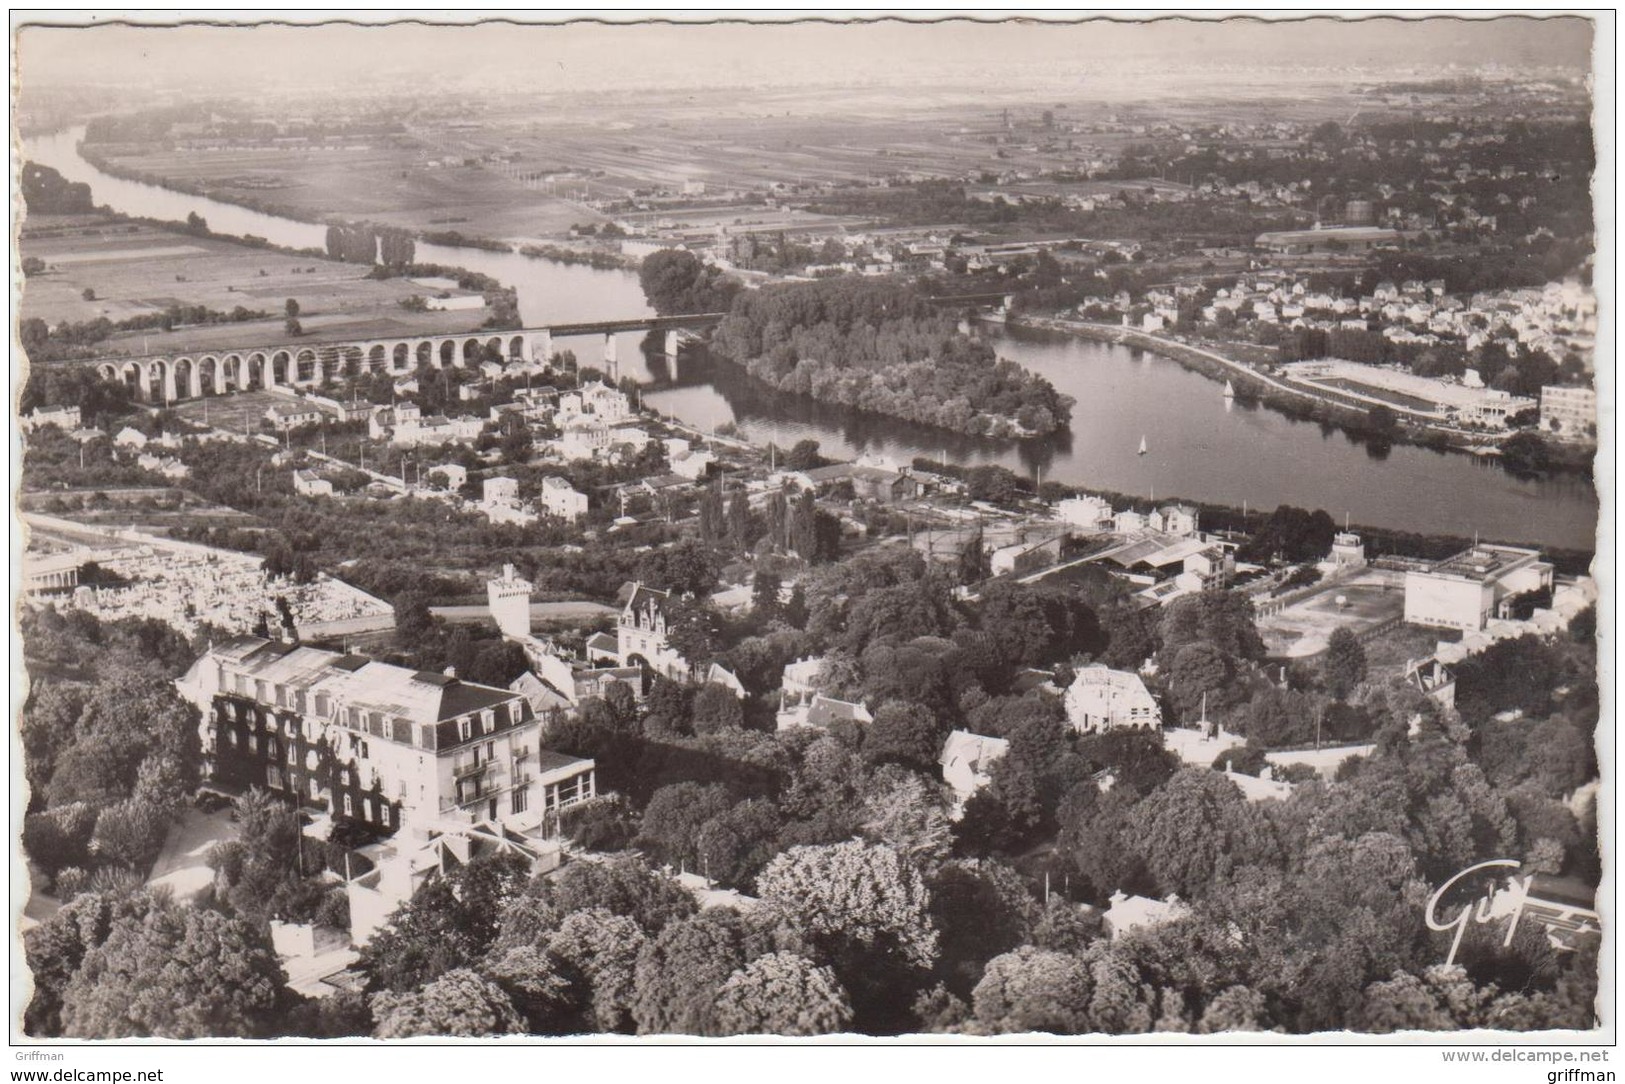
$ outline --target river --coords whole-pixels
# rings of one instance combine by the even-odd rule
[[[754,442],[818,440],[825,454],[848,458],[871,452],[905,463],[919,454],[970,465],[997,464],[1046,480],[1145,496],[1180,497],[1266,510],[1283,503],[1328,510],[1336,519],[1407,531],[1457,534],[1574,548],[1594,548],[1598,509],[1597,495],[1588,480],[1570,475],[1533,479],[1515,478],[1490,461],[1401,444],[1379,454],[1343,434],[1260,406],[1245,407],[1223,400],[1220,385],[1169,360],[1128,347],[1047,333],[984,328],[998,352],[1040,373],[1077,402],[1069,431],[1044,441],[990,443],[882,417],[857,415],[768,391],[735,368],[686,349],[673,373],[671,361],[641,352],[642,335],[624,335],[616,345],[622,372],[648,383],[644,403],[703,429],[733,423]],[[640,316],[649,313],[635,274],[419,242],[417,259],[478,270],[516,288],[522,317],[528,326]],[[90,185],[95,202],[129,214],[177,221],[198,212],[219,233],[252,234],[292,247],[323,247],[326,228],[109,176],[77,156],[79,129],[26,141],[26,157]],[[558,341],[591,364],[601,346],[584,339]],[[1149,451],[1138,455],[1142,435]]]

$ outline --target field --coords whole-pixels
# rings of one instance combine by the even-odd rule
[[[564,237],[571,225],[602,222],[609,203],[701,181],[708,197],[765,193],[771,185],[867,184],[885,178],[974,180],[983,172],[1037,174],[1062,170],[1087,170],[1146,138],[1146,126],[1156,120],[1218,124],[1268,117],[1283,121],[1345,118],[1351,106],[1346,91],[1328,87],[1261,85],[1219,101],[1207,87],[1187,87],[1185,98],[1166,98],[1166,84],[1153,88],[1118,82],[1071,100],[979,83],[973,88],[883,86],[771,90],[557,95],[545,100],[495,87],[469,110],[441,100],[409,119],[403,132],[328,147],[229,145],[201,148],[124,144],[94,147],[113,167],[200,187],[214,197],[312,221],[340,217],[508,240]],[[479,117],[478,122],[440,120],[448,116]]]
[[[1362,396],[1381,400],[1404,409],[1438,415],[1438,403],[1363,383],[1359,383],[1341,378],[1333,378],[1324,380],[1303,382],[1350,392]]]
[[[37,216],[23,225],[20,257],[42,259],[47,270],[25,278],[19,315],[43,319],[48,325],[105,318],[114,322],[161,312],[173,305],[201,305],[225,313],[240,307],[270,314],[263,320],[185,328],[118,333],[100,343],[99,353],[117,355],[286,341],[284,304],[289,297],[298,301],[305,337],[313,341],[407,334],[429,334],[467,331],[485,319],[486,310],[413,313],[400,307],[401,299],[430,292],[403,279],[378,281],[365,278],[361,267],[326,260],[299,257],[97,216]]]
[[[1270,657],[1305,658],[1315,656],[1325,650],[1331,632],[1342,625],[1360,632],[1401,616],[1404,608],[1403,585],[1387,574],[1373,571],[1360,574],[1351,579],[1333,583],[1257,622]]]
[[[290,402],[288,396],[268,391],[247,391],[180,402],[171,408],[186,421],[199,425],[206,424],[214,428],[236,433],[258,434],[262,432],[261,423],[264,419],[267,408],[273,404]]]
[[[1401,624],[1392,630],[1367,642],[1365,647],[1369,679],[1376,683],[1388,677],[1403,675],[1408,662],[1424,659],[1433,655],[1441,641],[1458,642],[1461,635],[1459,631]]]
[[[37,491],[20,495],[18,504],[21,511],[42,514],[60,522],[83,525],[83,531],[73,527],[29,523],[29,549],[38,553],[77,545],[104,546],[109,543],[103,531],[132,527],[157,536],[170,536],[179,530],[203,526],[258,530],[264,526],[256,517],[227,507],[211,504],[185,489],[184,479],[176,487],[166,488]]]
[[[602,222],[606,217],[576,202],[528,184],[493,164],[462,166],[461,142],[436,137],[398,146],[384,144],[357,150],[246,147],[204,152],[121,146],[97,148],[115,168],[201,185],[211,197],[309,221],[361,220],[422,230],[454,230],[473,237],[545,237],[565,235],[572,224]],[[428,160],[442,161],[455,155],[459,164],[429,168]]]

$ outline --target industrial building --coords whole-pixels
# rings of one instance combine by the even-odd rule
[[[1537,550],[1506,546],[1481,544],[1424,569],[1406,572],[1404,618],[1407,623],[1475,632],[1483,629],[1497,613],[1499,605],[1510,597],[1553,587],[1554,566],[1541,560]]]
[[[1350,226],[1308,230],[1276,231],[1260,234],[1255,240],[1255,247],[1280,254],[1298,254],[1332,250],[1363,251],[1374,248],[1397,245],[1402,235],[1396,230],[1367,226]]]

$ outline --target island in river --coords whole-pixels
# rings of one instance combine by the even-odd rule
[[[904,285],[845,277],[811,282],[778,284],[737,294],[712,339],[712,352],[775,389],[828,403],[979,437],[1028,438],[1048,435],[1068,427],[1073,402],[1046,379],[1009,360],[998,359],[989,343],[960,332],[954,317],[932,306],[924,296]]]

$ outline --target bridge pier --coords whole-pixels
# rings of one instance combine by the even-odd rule
[[[665,332],[664,339],[664,354],[669,357],[675,358],[679,350],[679,332],[675,329],[670,329]]]
[[[552,334],[550,328],[543,328],[538,330],[532,335],[530,344],[532,361],[545,367],[550,363],[552,355]]]
[[[616,337],[614,332],[606,332],[604,336],[604,349],[603,358],[607,374],[613,379],[618,377],[618,365]]]

